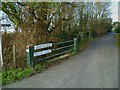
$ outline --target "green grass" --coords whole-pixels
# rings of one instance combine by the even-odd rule
[[[33,74],[33,69],[31,68],[21,69],[23,68],[10,68],[10,69],[2,71],[2,85],[9,84],[7,83],[13,82],[22,78],[25,78],[31,76],[32,72]]]
[[[118,46],[120,49],[120,34],[118,34]]]
[[[2,84],[2,72],[0,72],[0,87]]]
[[[116,35],[117,39],[117,43],[119,50],[120,48],[120,33]]]
[[[83,40],[79,43],[79,46],[80,52],[85,50],[92,42],[96,40],[96,38],[93,39],[93,38],[89,39]]]
[[[2,81],[2,85],[10,84],[8,83],[14,82],[18,80],[23,78],[27,78],[35,74],[36,73],[40,72],[46,69],[45,65],[37,64],[38,65],[34,65],[36,66],[32,68],[33,67],[28,67],[23,69],[19,67],[20,68],[10,68],[7,70],[2,71],[2,75],[1,73],[2,79],[1,78]]]

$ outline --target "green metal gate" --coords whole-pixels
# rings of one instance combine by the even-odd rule
[[[48,60],[50,58],[56,57],[64,54],[70,52],[75,52],[76,54],[77,48],[77,38],[73,38],[75,39],[67,41],[55,43],[48,43],[37,45],[33,45],[35,46],[30,45],[26,46],[27,60],[27,64],[32,67],[33,67],[35,62],[37,62],[41,60]],[[65,51],[62,51],[55,53],[51,55],[45,56],[46,55],[59,50],[63,50],[62,49]],[[52,48],[56,45],[60,46],[56,48]],[[36,58],[37,57],[39,58]]]

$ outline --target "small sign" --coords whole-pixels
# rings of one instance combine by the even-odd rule
[[[52,47],[52,43],[45,43],[47,44],[42,44],[34,46],[34,50],[45,48],[50,47]]]
[[[39,51],[41,52],[36,52],[34,53],[34,57],[39,56],[46,54],[51,53],[51,49],[47,49],[49,50]]]

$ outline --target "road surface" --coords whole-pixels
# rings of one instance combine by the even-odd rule
[[[118,53],[116,45],[115,38],[113,33],[110,33],[97,40],[93,43],[91,44],[89,48],[88,48],[83,52],[79,54],[73,56],[69,58],[70,59],[66,61],[47,70],[42,72],[43,73],[38,74],[26,79],[23,79],[17,82],[4,86],[5,89],[5,87],[10,88],[117,88],[118,86]]]

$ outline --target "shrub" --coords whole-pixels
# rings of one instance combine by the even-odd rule
[[[95,31],[93,29],[91,32],[91,37],[94,38],[97,36]]]

